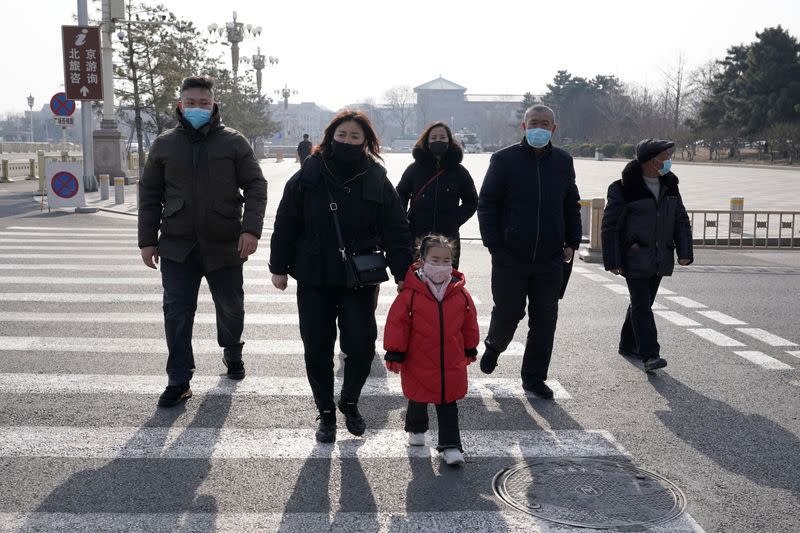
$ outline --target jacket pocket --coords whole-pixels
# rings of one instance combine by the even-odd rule
[[[192,229],[191,216],[185,208],[185,203],[183,199],[179,198],[173,198],[166,201],[162,214],[162,219],[160,231],[162,237],[183,238],[191,238],[192,234]]]
[[[655,253],[654,248],[636,246],[628,249],[625,258],[625,263],[624,270],[626,275],[633,277],[648,277],[655,274],[657,269]]]
[[[212,241],[228,241],[237,240],[241,233],[241,206],[234,203],[228,202],[221,200],[216,200],[213,205],[207,216],[206,237]]]

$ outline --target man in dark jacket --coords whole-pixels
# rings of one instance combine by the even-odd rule
[[[303,140],[297,145],[297,156],[300,163],[302,164],[305,160],[311,153],[313,146],[312,142],[309,139],[309,135],[304,133]]]
[[[661,358],[652,308],[662,276],[671,276],[674,268],[674,255],[677,250],[679,265],[686,266],[693,262],[692,238],[689,220],[678,187],[678,177],[670,171],[671,165],[670,152],[674,146],[673,142],[649,138],[641,141],[636,147],[636,159],[627,164],[620,179],[610,184],[602,224],[602,240],[604,265],[606,270],[625,277],[631,299],[621,333],[619,351],[621,355],[643,359],[645,370],[652,371],[667,365],[666,359]]]
[[[566,152],[551,145],[550,138],[556,127],[553,110],[543,105],[534,105],[527,110],[522,126],[526,137],[518,144],[507,147],[493,155],[479,195],[478,215],[482,239],[492,256],[492,291],[494,303],[489,329],[485,342],[486,350],[480,361],[481,370],[489,375],[495,369],[499,355],[506,349],[525,313],[526,299],[528,303],[529,329],[521,370],[523,388],[549,400],[554,394],[545,382],[551,355],[564,273],[563,262],[571,262],[581,240],[581,224],[579,198],[572,157]]]
[[[205,276],[216,307],[218,342],[224,350],[223,360],[231,379],[243,379],[245,372],[242,357],[244,312],[242,263],[256,250],[261,233],[267,198],[267,185],[249,142],[239,133],[222,125],[213,93],[213,81],[205,77],[191,77],[183,80],[177,113],[178,125],[159,136],[153,143],[139,186],[138,241],[144,263],[152,269],[161,260],[166,339],[169,353],[167,364],[168,386],[158,401],[160,406],[171,406],[191,397],[190,381],[195,367],[191,343],[193,322],[201,279]]]

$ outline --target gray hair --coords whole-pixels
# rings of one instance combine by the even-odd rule
[[[524,121],[527,122],[528,117],[531,113],[536,112],[543,112],[548,113],[551,117],[553,123],[555,123],[555,114],[553,110],[549,107],[543,104],[535,104],[526,109],[524,116]]]

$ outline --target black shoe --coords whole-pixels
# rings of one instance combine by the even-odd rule
[[[483,373],[487,374],[491,374],[495,369],[497,365],[498,359],[500,354],[492,349],[487,348],[482,356],[480,360],[480,368]]]
[[[619,354],[625,357],[636,359],[641,359],[641,355],[637,352],[632,350],[627,350],[623,348],[619,348],[618,351]]]
[[[168,385],[165,390],[160,396],[158,402],[158,406],[165,407],[172,407],[192,397],[192,392],[190,388],[190,384],[188,382],[180,385]]]
[[[667,366],[667,361],[660,357],[652,357],[644,361],[644,368],[646,372],[651,372],[657,369],[663,368]]]
[[[346,416],[346,426],[349,432],[354,435],[359,436],[364,434],[366,427],[365,422],[357,407],[357,402],[347,402],[343,400],[340,400],[337,405],[339,410]]]
[[[245,376],[245,370],[243,362],[241,359],[233,361],[228,361],[223,355],[223,363],[227,369],[227,377],[234,380],[242,380]]]
[[[531,392],[543,399],[551,399],[555,396],[552,390],[543,380],[535,378],[529,378],[527,379],[523,379],[522,383],[523,389]]]
[[[333,443],[336,439],[336,418],[335,411],[331,410],[332,411],[321,411],[317,418],[319,422],[315,435],[317,441],[321,443]]]

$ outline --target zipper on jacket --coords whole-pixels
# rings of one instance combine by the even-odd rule
[[[444,340],[444,330],[443,307],[443,302],[437,300],[440,322],[440,362],[441,384],[441,402],[443,406],[446,402],[445,385],[445,370],[444,347],[445,349]]]
[[[532,261],[535,262],[538,248],[538,243],[540,234],[541,218],[541,180],[540,163],[537,155],[536,159],[538,192],[537,219],[537,228],[536,235],[532,257]]]

